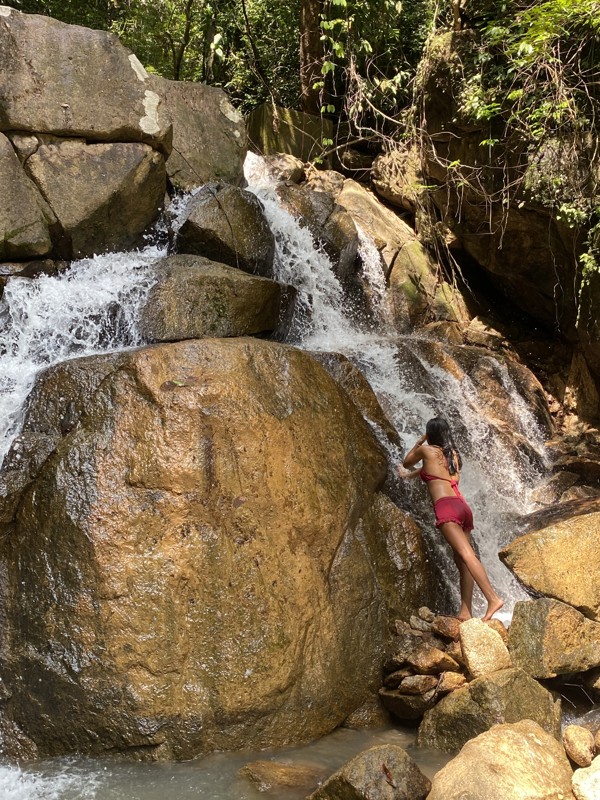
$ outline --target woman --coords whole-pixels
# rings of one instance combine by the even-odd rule
[[[483,566],[473,550],[470,534],[473,528],[473,513],[458,488],[462,460],[454,444],[450,428],[445,418],[437,417],[427,422],[425,435],[420,438],[405,457],[402,466],[409,469],[423,460],[423,468],[407,474],[399,472],[401,477],[420,477],[427,485],[433,504],[436,517],[436,525],[452,548],[454,558],[460,577],[461,608],[458,616],[460,620],[470,619],[474,581],[479,586],[488,604],[483,620],[488,620],[504,605],[504,601],[494,590]]]

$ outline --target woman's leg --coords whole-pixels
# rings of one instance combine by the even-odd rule
[[[457,618],[462,621],[472,618],[472,600],[474,584],[473,578],[462,558],[453,551],[453,557],[459,573],[460,586],[461,607]]]
[[[504,605],[504,600],[499,597],[491,585],[485,569],[477,557],[472,547],[468,536],[457,523],[447,522],[438,527],[454,552],[464,563],[468,571],[483,593],[488,603],[487,609],[483,619],[487,620]]]

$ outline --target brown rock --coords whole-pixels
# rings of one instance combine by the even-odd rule
[[[576,800],[596,800],[600,795],[600,757],[596,757],[589,767],[575,770],[572,779],[572,787]]]
[[[505,644],[508,644],[508,631],[506,627],[500,619],[493,618],[484,622],[490,628],[495,631],[501,636],[502,640]]]
[[[600,512],[591,513],[562,520],[554,524],[550,523],[539,529],[518,538],[500,552],[500,558],[515,574],[524,585],[539,594],[558,599],[576,608],[591,619],[600,619],[600,583],[596,570],[590,569],[590,565],[600,563]]]
[[[435,615],[426,605],[418,609],[418,616],[423,620],[427,622],[431,623],[435,620]]]
[[[431,782],[421,772],[415,763],[402,748],[395,745],[381,745],[366,750],[348,762],[311,795],[307,800],[338,800],[342,798],[351,798],[359,800],[425,800],[431,787]]]
[[[428,800],[514,800],[573,800],[571,789],[571,769],[561,745],[537,724],[528,719],[514,724],[499,724],[466,743],[461,752],[435,775]]]
[[[438,677],[434,675],[413,675],[407,677],[402,680],[398,687],[399,691],[404,694],[414,694],[423,695],[437,687],[438,683]]]
[[[508,669],[478,678],[444,697],[432,709],[427,711],[419,728],[417,741],[420,746],[432,747],[448,752],[459,749],[475,735],[483,732],[500,723],[512,723],[527,719],[536,722],[552,735],[558,736],[560,729],[560,701],[555,701],[551,693],[520,669]]]
[[[599,728],[596,732],[594,737],[595,749],[596,754],[600,754],[600,730]]]
[[[462,623],[460,627],[460,638],[461,646],[467,668],[472,676],[476,678],[494,672],[512,667],[512,663],[509,652],[500,635],[480,619],[474,618]]]
[[[156,218],[164,198],[166,175],[163,156],[144,144],[88,144],[80,140],[55,140],[39,147],[26,163],[26,169],[50,205],[62,228],[61,238],[57,245],[59,254],[66,258],[79,258],[113,250],[124,250],[140,244],[142,233]]]
[[[385,687],[388,688],[395,689],[399,686],[403,679],[413,674],[412,670],[408,668],[396,670],[385,677],[383,682]]]
[[[456,661],[459,665],[466,666],[465,661],[461,646],[460,641],[453,641],[448,645],[446,649],[446,653]]]
[[[208,183],[192,197],[186,208],[186,217],[178,232],[176,245],[178,252],[198,255],[265,277],[271,277],[275,250],[275,241],[264,214],[260,201],[249,191],[225,184]]]
[[[322,765],[307,763],[287,763],[269,760],[259,760],[246,765],[237,772],[238,776],[249,780],[259,791],[263,792],[279,788],[303,788],[308,791],[327,775],[325,769]]]
[[[440,695],[453,691],[463,686],[466,682],[466,677],[461,673],[447,671],[441,674],[437,688],[437,694]]]
[[[461,623],[461,621],[455,617],[443,616],[436,616],[432,621],[432,631],[437,634],[445,638],[452,640],[458,640]]]
[[[379,693],[379,697],[383,705],[392,715],[400,720],[406,720],[411,721],[421,719],[426,711],[434,706],[436,701],[436,691],[433,689],[423,695],[409,695],[401,693],[399,690],[384,689],[380,689]]]
[[[600,623],[591,621],[567,604],[547,598],[531,601],[521,601],[516,604],[509,632],[509,647],[514,664],[537,678],[552,678],[558,675],[585,671],[600,665]]]
[[[245,336],[274,330],[278,325],[282,291],[281,285],[268,279],[249,275],[239,270],[194,255],[173,255],[160,260],[152,266],[159,279],[150,291],[146,302],[140,313],[139,331],[146,342],[160,342],[213,337]]]
[[[366,421],[322,367],[300,349],[265,341],[240,338],[191,341],[66,362],[41,374],[30,404],[24,432],[57,430],[66,404],[73,403],[79,420],[65,436],[52,436],[53,450],[21,497],[13,536],[1,536],[2,573],[11,576],[2,597],[2,616],[11,645],[2,652],[1,679],[9,691],[12,720],[35,742],[40,753],[120,751],[138,758],[185,758],[215,749],[271,746],[314,739],[337,726],[368,696],[377,682],[389,625],[374,572],[355,530],[385,475],[385,456]]]
[[[591,731],[579,725],[570,724],[565,727],[562,734],[562,741],[566,752],[570,759],[576,764],[581,767],[588,767],[592,763],[595,748],[594,741],[594,736]]]
[[[415,671],[424,674],[432,674],[436,675],[447,670],[455,671],[459,669],[458,663],[446,653],[434,647],[424,644],[408,656],[407,661],[413,667]]]

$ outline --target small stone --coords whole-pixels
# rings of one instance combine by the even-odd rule
[[[412,615],[410,618],[410,625],[413,630],[425,632],[431,632],[431,623],[427,622],[416,615]]]
[[[394,689],[398,687],[402,680],[412,675],[414,673],[409,668],[405,668],[394,671],[385,677],[383,682],[385,687]]]
[[[595,752],[597,755],[600,754],[600,729],[598,729],[595,734],[594,740],[595,744]]]
[[[418,609],[418,614],[419,618],[429,623],[431,623],[435,619],[435,615],[428,607],[424,606]]]
[[[437,688],[437,694],[439,695],[451,692],[463,686],[466,682],[466,677],[461,673],[449,671],[442,673]]]
[[[444,616],[436,616],[432,622],[431,628],[433,632],[445,638],[453,640],[458,640],[459,636],[459,630],[461,625],[461,621],[454,617]]]
[[[573,792],[577,800],[598,800],[600,797],[600,756],[597,756],[589,767],[575,770],[572,777],[572,786]]]
[[[432,689],[436,688],[438,684],[438,677],[434,675],[413,675],[404,678],[398,687],[398,689],[401,693],[415,695],[413,694],[421,695],[425,694]]]
[[[578,725],[569,725],[565,727],[562,736],[562,741],[567,754],[572,761],[580,767],[588,767],[592,763],[594,756],[594,736],[590,730]]]
[[[465,661],[461,646],[460,641],[453,641],[446,647],[446,653],[461,665],[465,667]]]
[[[309,789],[319,783],[327,774],[321,765],[306,763],[297,763],[293,764],[266,760],[259,760],[246,765],[237,772],[238,776],[245,778],[255,785],[259,791],[268,791],[275,787],[297,788],[302,787]]]
[[[423,695],[409,695],[403,694],[398,690],[381,689],[379,692],[380,699],[384,707],[397,718],[401,720],[420,720],[425,712],[434,707],[436,693],[433,689]]]
[[[475,678],[512,667],[512,661],[508,650],[502,639],[501,635],[485,624],[482,620],[474,618],[463,623],[460,628],[460,640],[467,667],[471,675]]]
[[[429,675],[441,673],[448,670],[453,671],[458,671],[459,667],[458,663],[445,652],[425,644],[420,647],[406,658],[408,662],[418,673]]]
[[[508,644],[508,631],[505,625],[498,619],[493,618],[484,622],[485,624],[500,634],[501,637],[505,644]]]

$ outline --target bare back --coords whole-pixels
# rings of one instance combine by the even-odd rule
[[[458,472],[452,475],[449,472],[446,458],[441,448],[427,444],[423,444],[419,449],[418,453],[421,457],[423,462],[423,471],[430,476],[439,476],[440,480],[431,480],[427,481],[427,487],[433,502],[443,497],[456,495],[451,485],[450,481],[455,481],[457,484],[460,476]]]

